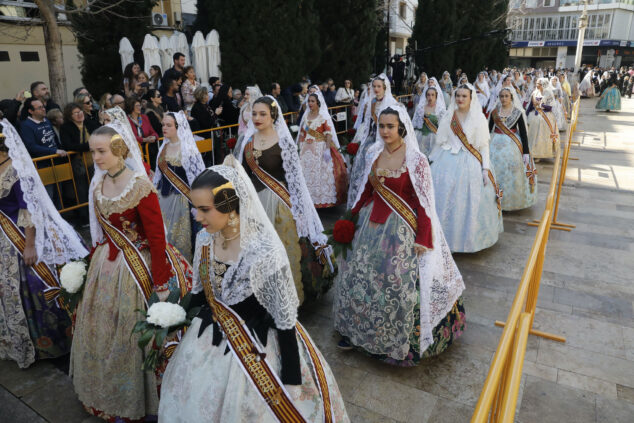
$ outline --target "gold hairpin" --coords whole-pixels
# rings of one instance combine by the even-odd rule
[[[119,140],[123,141],[123,138],[118,134],[114,134],[111,138],[110,143],[115,142],[113,141]]]
[[[231,182],[228,182],[218,187],[212,189],[212,192],[214,196],[220,191],[224,189],[234,189],[234,187]]]

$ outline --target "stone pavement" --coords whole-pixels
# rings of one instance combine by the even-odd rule
[[[528,343],[516,421],[523,423],[559,423],[566,421],[581,423],[632,423],[634,417],[634,252],[634,100],[623,99],[623,111],[616,113],[594,112],[595,100],[582,100],[580,122],[571,155],[580,160],[570,161],[562,196],[559,221],[578,225],[572,233],[553,231],[550,237],[535,321],[535,328],[566,336],[567,342],[563,344],[531,336]],[[455,257],[466,283],[465,300],[468,327],[462,337],[442,355],[412,369],[396,368],[379,363],[356,352],[340,352],[335,348],[338,338],[332,328],[331,312],[332,294],[301,311],[300,318],[327,359],[336,376],[352,422],[468,422],[480,392],[501,332],[492,322],[505,320],[537,229],[525,225],[526,221],[541,216],[552,163],[544,161],[538,165],[540,174],[540,203],[530,210],[508,213],[504,217],[505,230],[496,246],[477,254],[460,254]],[[27,370],[19,370],[14,363],[0,361],[0,422],[99,422],[84,413],[67,376],[64,359],[53,362],[39,362]],[[321,213],[328,227],[342,210]]]

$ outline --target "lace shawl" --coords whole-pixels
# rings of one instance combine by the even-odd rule
[[[16,130],[7,119],[3,119],[2,124],[4,128],[3,132],[6,138],[5,143],[9,150],[9,155],[20,182],[24,200],[31,217],[32,224],[36,228],[35,241],[36,252],[39,260],[49,265],[60,265],[87,256],[88,252],[81,239],[71,225],[62,218],[48,195],[30,156]]]
[[[211,168],[233,184],[240,202],[240,241],[241,251],[236,264],[231,266],[223,277],[221,300],[229,305],[233,305],[245,299],[253,293],[258,301],[274,319],[277,328],[283,330],[293,328],[297,320],[297,310],[299,303],[287,254],[281,241],[260,202],[254,187],[243,168],[232,156],[228,156],[223,165],[212,166]],[[194,258],[194,281],[192,292],[197,293],[203,290],[199,273],[199,269],[203,245],[209,245],[212,255],[215,236],[203,230],[197,236]]]
[[[198,148],[185,113],[181,111],[175,114],[177,124],[178,124],[177,134],[180,141],[181,159],[181,163],[186,172],[188,185],[191,185],[196,177],[205,170],[205,166],[202,157]],[[157,164],[155,170],[153,181],[154,185],[158,185],[162,174]],[[158,156],[159,158],[167,142],[164,142],[159,149]]]

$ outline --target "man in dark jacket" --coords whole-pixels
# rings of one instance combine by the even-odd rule
[[[31,84],[30,89],[32,98],[37,99],[42,102],[45,108],[45,113],[53,109],[60,109],[60,106],[51,100],[51,98],[49,90],[45,83],[41,81],[36,81]],[[21,116],[21,120],[25,120],[30,116],[25,106],[22,111]]]
[[[275,82],[274,81],[271,85],[271,96],[273,96],[281,107],[283,113],[287,113],[288,111],[288,107],[285,100],[281,95],[281,87],[279,83]]]

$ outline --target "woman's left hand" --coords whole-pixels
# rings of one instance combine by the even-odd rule
[[[25,246],[25,247],[23,255],[23,259],[26,265],[31,266],[36,264],[38,259],[37,254],[35,247],[36,246]]]
[[[425,252],[426,250],[427,249],[423,246],[419,245],[414,245],[414,250],[417,256],[419,256]]]

